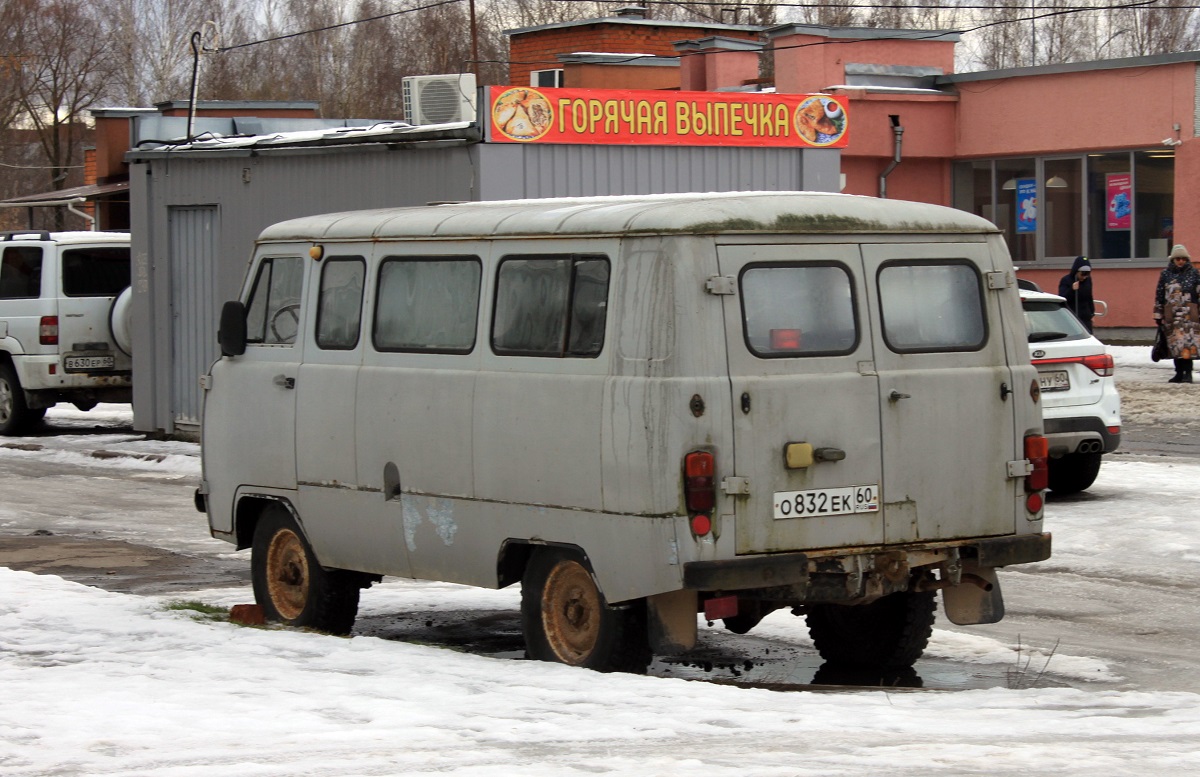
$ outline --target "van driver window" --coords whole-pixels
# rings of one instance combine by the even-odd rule
[[[387,257],[380,267],[374,325],[373,343],[377,350],[452,353],[470,353],[475,345],[482,269],[477,256],[459,257]]]
[[[775,358],[846,354],[854,350],[859,342],[850,275],[842,265],[809,263],[801,265],[754,265],[745,269],[741,278],[741,293],[746,343],[752,353],[762,358]]]
[[[365,263],[362,257],[331,257],[326,262],[321,271],[321,287],[316,326],[316,344],[323,349],[336,349],[347,350],[355,348],[359,340],[362,302],[365,274]]]
[[[260,265],[247,305],[247,342],[262,344],[294,344],[299,329],[303,268],[302,260],[298,257],[265,258]]]
[[[886,264],[878,273],[878,287],[884,338],[889,348],[896,352],[974,351],[983,347],[987,336],[981,279],[973,266],[964,262],[924,262]]]
[[[498,354],[552,357],[597,357],[602,350],[605,333],[609,279],[609,262],[605,257],[572,255],[507,256],[501,262],[498,274],[492,336],[493,351]]]

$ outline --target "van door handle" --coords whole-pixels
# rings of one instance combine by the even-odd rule
[[[280,374],[275,376],[273,380],[274,384],[288,390],[294,389],[295,385],[295,378]]]
[[[889,395],[889,400],[893,402],[899,401],[899,400],[911,398],[910,394],[900,392],[897,390],[892,390]]]

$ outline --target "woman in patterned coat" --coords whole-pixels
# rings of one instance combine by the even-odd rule
[[[1157,285],[1153,317],[1163,330],[1170,354],[1174,358],[1175,374],[1168,382],[1177,383],[1192,383],[1192,362],[1200,353],[1200,275],[1192,264],[1189,253],[1183,245],[1175,245],[1171,251],[1168,266],[1162,271]]]

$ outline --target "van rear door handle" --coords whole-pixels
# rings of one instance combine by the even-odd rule
[[[286,376],[282,374],[275,376],[273,380],[274,384],[285,389],[294,389],[295,385],[295,378]]]
[[[889,395],[889,400],[895,402],[900,400],[905,399],[911,398],[911,394],[903,393],[897,390],[892,390]]]

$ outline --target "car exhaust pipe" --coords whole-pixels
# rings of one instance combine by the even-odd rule
[[[1103,445],[1101,441],[1097,440],[1085,440],[1078,445],[1077,452],[1080,453],[1099,453],[1103,452]]]

